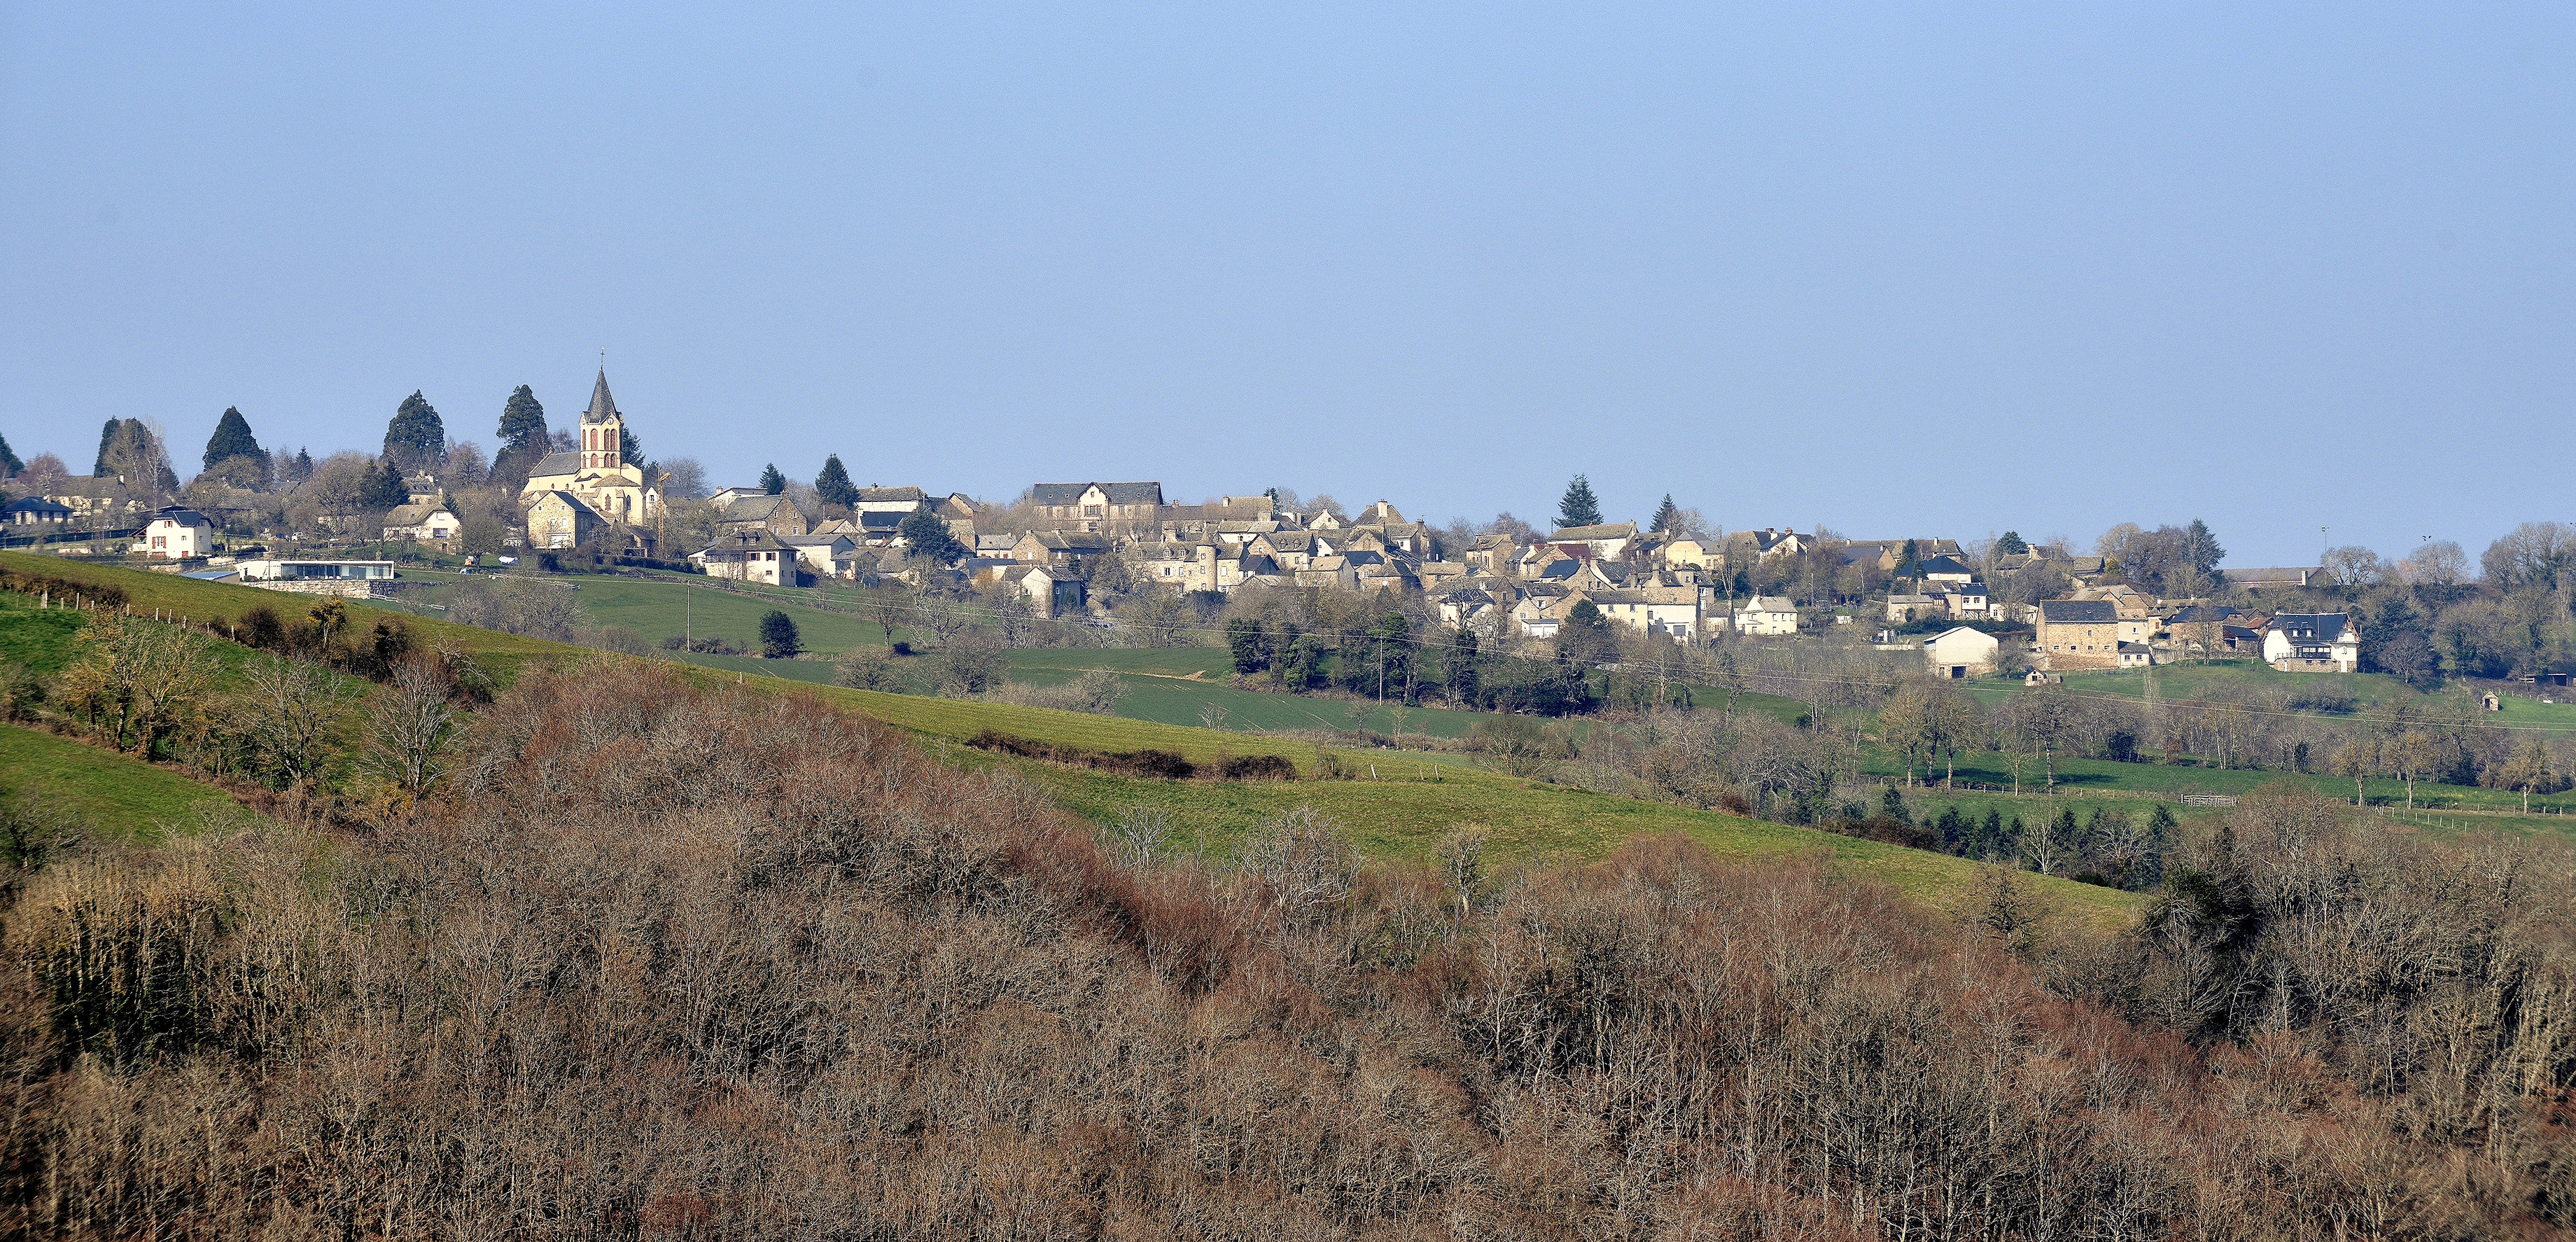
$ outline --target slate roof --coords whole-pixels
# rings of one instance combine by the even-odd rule
[[[2274,617],[2269,628],[2276,632],[2282,632],[2295,640],[2320,643],[2331,643],[2341,636],[2347,623],[2346,614],[2281,614]]]
[[[2181,609],[2168,618],[2168,624],[2190,624],[2221,623],[2233,620],[2243,615],[2239,610],[2226,606],[2193,605]]]
[[[65,517],[74,513],[74,509],[43,497],[29,496],[10,503],[0,513],[13,514],[28,512],[57,517]]]
[[[731,522],[754,522],[765,521],[776,515],[780,506],[790,502],[785,495],[761,495],[741,499],[723,508],[724,520]]]
[[[2039,603],[2041,623],[2113,623],[2118,620],[2116,604],[2108,600],[2052,600]]]
[[[858,490],[858,499],[862,502],[910,502],[918,504],[926,501],[927,497],[922,488],[910,486],[888,487],[869,486]]]
[[[597,424],[609,421],[618,414],[605,377],[603,365],[596,380],[591,404],[582,417],[584,424]]]
[[[1954,558],[1946,556],[1936,556],[1918,560],[1918,567],[1922,573],[1927,575],[1939,573],[1960,574],[1970,574],[1974,572],[1971,567]]]
[[[184,526],[209,526],[214,525],[204,515],[191,508],[173,506],[156,511],[154,520],[169,520]]]
[[[444,506],[439,504],[408,504],[389,511],[384,518],[387,526],[418,526],[434,514],[443,511]]]
[[[1035,504],[1054,506],[1076,505],[1085,491],[1094,486],[1100,487],[1111,504],[1160,506],[1163,502],[1159,481],[1113,482],[1104,483],[1088,481],[1076,483],[1037,484],[1032,487],[1032,499]]]
[[[1597,524],[1559,529],[1549,536],[1549,542],[1601,540],[1632,538],[1638,533],[1635,523]]]
[[[576,474],[582,469],[581,456],[578,452],[567,451],[550,453],[540,460],[529,472],[532,477]]]

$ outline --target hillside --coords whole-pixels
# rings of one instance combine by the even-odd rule
[[[1319,747],[1289,739],[982,702],[884,694],[701,669],[702,685],[734,682],[772,692],[799,692],[869,713],[968,764],[1009,766],[1085,817],[1104,820],[1131,806],[1153,805],[1169,811],[1184,835],[1222,851],[1262,817],[1305,804],[1336,820],[1363,850],[1387,858],[1424,858],[1440,838],[1462,827],[1483,827],[1501,861],[1605,857],[1622,841],[1645,834],[1677,831],[1729,857],[1772,857],[1823,851],[1849,874],[1884,879],[1899,891],[1938,910],[1963,910],[1977,901],[1977,865],[1962,859],[1734,816],[1553,786],[1484,770],[1457,757]],[[1265,783],[1155,782],[968,751],[959,744],[988,729],[1056,744],[1106,751],[1169,750],[1203,763],[1227,755],[1279,754],[1311,777],[1324,753],[1359,779]],[[61,564],[16,554],[0,554],[0,562],[126,588],[141,607],[160,607],[200,618],[233,618],[247,608],[293,598],[258,590],[104,566]],[[488,661],[507,681],[532,668],[603,658],[584,649],[427,620],[415,620],[425,633]],[[2090,922],[2114,924],[2127,920],[2140,899],[2134,894],[2032,875],[2033,890]]]

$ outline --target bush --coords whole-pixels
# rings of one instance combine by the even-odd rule
[[[622,626],[605,626],[591,636],[591,645],[603,650],[629,655],[642,656],[651,654],[653,648],[638,631]]]
[[[885,648],[863,645],[846,650],[834,660],[833,684],[843,687],[877,691],[893,689],[893,658]]]
[[[759,625],[762,657],[770,659],[792,658],[801,652],[801,636],[795,621],[782,610],[772,609],[762,616]]]
[[[1083,674],[1063,686],[1041,687],[1018,683],[1006,683],[991,692],[999,700],[1013,705],[1105,715],[1113,714],[1116,704],[1126,696],[1126,688],[1117,674],[1103,670],[1095,670]]]

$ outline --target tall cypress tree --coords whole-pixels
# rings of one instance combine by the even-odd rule
[[[858,493],[836,453],[828,456],[814,483],[818,497],[825,503],[847,507],[854,506],[858,499]]]
[[[417,390],[400,404],[397,412],[389,422],[384,442],[385,455],[395,459],[402,468],[428,468],[442,459],[446,445],[443,421],[432,405]]]
[[[1682,520],[1680,512],[1671,495],[1666,493],[1650,524],[1650,529],[1668,534],[1674,534],[1679,532]]]
[[[760,477],[759,486],[764,494],[777,495],[785,491],[786,479],[773,463],[766,466]]]
[[[1597,500],[1584,475],[1578,474],[1573,478],[1560,501],[1557,525],[1560,529],[1599,524],[1602,519]]]
[[[544,409],[528,385],[519,385],[506,402],[496,433],[503,454],[518,454],[533,459],[544,455],[548,434]]]
[[[111,469],[109,459],[111,451],[115,448],[117,436],[121,426],[121,420],[110,418],[105,421],[92,477],[109,477],[118,472]]]
[[[10,475],[14,475],[24,470],[24,464],[11,449],[4,436],[0,436],[0,471]]]
[[[257,442],[245,417],[234,407],[228,407],[221,417],[204,453],[203,469],[210,471],[222,463],[236,457],[248,457],[257,460],[264,474],[268,461],[268,455]]]

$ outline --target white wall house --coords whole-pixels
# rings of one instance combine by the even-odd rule
[[[1995,637],[1973,628],[1957,627],[1927,640],[1924,646],[1928,666],[1937,677],[1964,678],[1973,673],[1993,668],[1998,660],[2001,644]]]
[[[182,559],[207,556],[212,552],[215,527],[205,516],[191,509],[173,507],[161,510],[138,536],[132,548],[133,553],[157,559]]]
[[[1769,597],[1756,595],[1735,612],[1735,626],[1740,633],[1752,635],[1793,635],[1798,630],[1798,615],[1792,602],[1787,597]]]
[[[2285,614],[2275,616],[2263,635],[2263,659],[2279,671],[2321,671],[2355,672],[2358,665],[2358,635],[2345,614]]]

